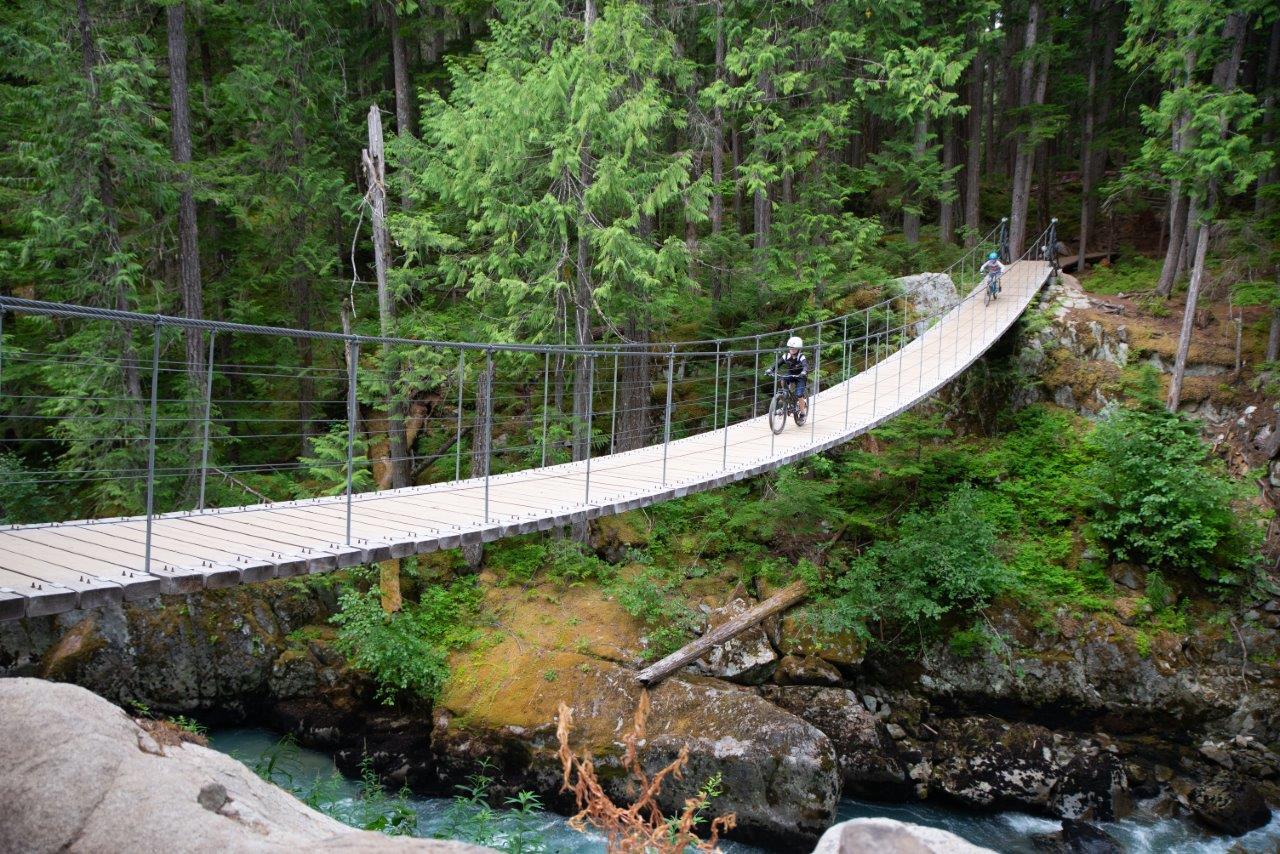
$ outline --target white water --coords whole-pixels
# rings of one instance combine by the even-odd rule
[[[1033,854],[1032,836],[1058,831],[1059,821],[1017,812],[980,813],[931,804],[884,804],[846,799],[839,804],[838,817],[842,820],[860,817],[884,817],[948,830],[976,844],[1007,854]],[[1131,854],[1273,854],[1280,851],[1280,813],[1274,813],[1268,825],[1236,839],[1211,835],[1187,820],[1159,818],[1141,808],[1134,817],[1100,825]],[[279,734],[260,728],[238,727],[213,730],[210,745],[251,765],[278,743]],[[597,835],[581,834],[569,828],[564,818],[547,812],[537,825],[546,841],[548,854],[603,854],[603,839]],[[321,752],[300,748],[291,752],[284,771],[293,782],[304,787],[339,774],[332,758]],[[450,800],[446,798],[414,796],[408,800],[419,816],[418,836],[430,837],[443,825]],[[765,854],[760,848],[728,842],[722,847],[726,854]],[[358,794],[356,782],[342,777],[337,794],[348,801]]]

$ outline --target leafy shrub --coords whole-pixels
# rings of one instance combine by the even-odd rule
[[[949,640],[948,645],[952,653],[960,658],[967,659],[976,658],[994,649],[998,648],[1001,642],[999,638],[991,633],[985,624],[976,620],[970,628],[955,632]]]
[[[607,582],[614,577],[614,568],[578,543],[568,539],[551,539],[546,546],[546,553],[551,577],[564,584],[579,584],[590,581]]]
[[[1238,572],[1248,564],[1256,533],[1233,511],[1232,504],[1243,496],[1216,461],[1210,458],[1194,424],[1180,414],[1172,414],[1150,403],[1140,408],[1118,410],[1098,426],[1089,439],[1097,458],[1090,470],[1086,488],[1094,500],[1091,516],[1093,533],[1117,560],[1192,572],[1209,581],[1234,584],[1240,580]]]
[[[829,630],[860,630],[860,622],[875,619],[907,624],[935,621],[953,610],[984,607],[992,597],[1011,586],[1012,576],[997,555],[996,525],[980,511],[982,494],[968,485],[953,490],[941,506],[933,511],[917,510],[903,514],[897,540],[879,542],[855,559],[827,584],[825,602],[820,602],[816,618]]]
[[[647,656],[653,658],[660,657],[676,650],[688,640],[698,621],[698,616],[684,601],[675,581],[658,568],[647,567],[641,574],[629,579],[619,579],[609,588],[619,603],[629,614],[644,621],[649,630],[649,647],[646,651]]]
[[[508,811],[504,813],[493,809],[489,804],[496,768],[487,757],[481,760],[479,771],[468,777],[468,783],[455,786],[457,791],[436,834],[435,838],[456,840],[492,847],[510,854],[533,854],[547,850],[545,834],[541,828],[542,803],[536,794],[525,790],[505,799],[504,804]]]
[[[479,594],[472,582],[458,582],[450,586],[432,585],[424,588],[418,603],[406,603],[401,611],[389,614],[383,611],[380,602],[380,591],[375,587],[364,593],[349,588],[340,597],[341,610],[331,619],[339,628],[336,646],[356,668],[369,672],[377,682],[379,699],[388,706],[405,694],[431,698],[437,695],[448,675],[447,653],[474,640],[476,634],[467,622],[478,606]]]

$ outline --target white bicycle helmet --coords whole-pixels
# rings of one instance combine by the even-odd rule
[[[798,336],[791,336],[786,343],[787,348],[794,348],[798,349],[803,347],[803,340]]]

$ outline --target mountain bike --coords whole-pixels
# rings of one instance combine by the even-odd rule
[[[1000,288],[999,282],[1000,276],[995,273],[988,273],[986,278],[984,296],[984,307],[993,300],[997,299]]]
[[[786,426],[787,417],[792,416],[797,427],[801,426],[805,423],[806,413],[799,411],[798,404],[799,399],[795,392],[796,383],[795,378],[787,377],[778,377],[779,387],[773,397],[768,410],[769,426],[774,434],[780,434]],[[772,376],[768,372],[765,376]]]

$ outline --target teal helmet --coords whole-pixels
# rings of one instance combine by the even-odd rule
[[[991,252],[988,256],[989,261],[990,260],[997,260],[998,256],[996,252]]]

